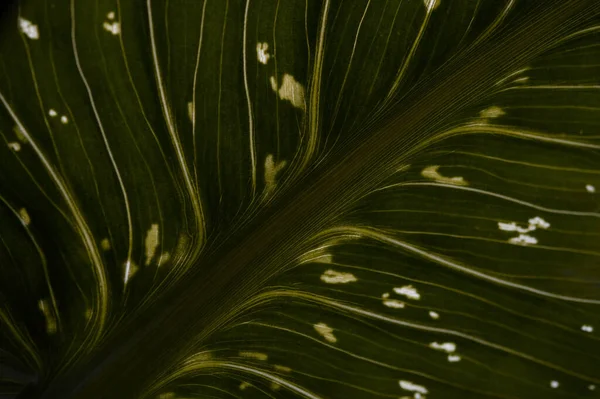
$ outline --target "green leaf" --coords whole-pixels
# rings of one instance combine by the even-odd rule
[[[600,199],[600,137],[597,133],[600,104],[600,4],[594,1],[342,0],[201,0],[140,1],[22,0],[2,17],[0,44],[0,397],[92,399],[175,398],[596,398],[600,391]]]

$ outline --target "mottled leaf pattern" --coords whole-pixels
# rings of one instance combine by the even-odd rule
[[[2,16],[0,48],[0,397],[30,398],[404,398],[594,398],[600,395],[600,139],[600,5],[594,1],[348,0],[22,0]]]

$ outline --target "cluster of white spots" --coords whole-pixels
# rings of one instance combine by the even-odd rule
[[[590,184],[587,184],[585,187],[587,192],[591,193],[595,193],[596,189],[594,188],[596,187]]]
[[[18,21],[19,30],[29,38],[33,40],[35,40],[39,39],[39,33],[38,26],[27,20],[23,18],[19,18]]]
[[[110,249],[111,247],[111,246],[110,242],[108,238],[105,238],[101,240],[100,245],[102,249],[102,250],[106,251]]]
[[[159,228],[158,224],[152,224],[150,228],[147,232],[145,240],[145,265],[149,265],[153,258],[155,254],[157,248],[159,244]]]
[[[550,227],[550,223],[546,222],[543,218],[537,216],[535,217],[528,220],[528,221],[530,229],[533,229],[533,227],[538,228],[547,229]]]
[[[246,382],[242,382],[239,386],[240,391],[241,390],[244,390],[252,385],[250,385],[250,384]]]
[[[437,342],[433,342],[428,346],[433,349],[445,352],[448,354],[447,359],[449,363],[455,363],[461,361],[461,356],[453,353],[456,351],[456,344],[452,342],[439,343]]]
[[[277,79],[273,76],[270,77],[270,81],[271,87],[279,96],[281,100],[285,100],[290,101],[293,106],[302,110],[305,110],[305,91],[303,86],[298,82],[294,78],[294,77],[288,74],[284,74],[283,79],[281,86],[278,86]]]
[[[271,56],[267,52],[269,47],[268,43],[262,43],[258,42],[256,46],[257,57],[259,62],[266,65],[268,61]]]
[[[463,176],[450,177],[446,177],[440,174],[437,170],[441,167],[438,165],[433,165],[427,167],[422,170],[421,175],[426,178],[442,183],[455,185],[462,186],[467,186],[468,182],[464,180]]]
[[[38,302],[38,307],[44,316],[46,323],[46,331],[48,334],[52,334],[56,333],[57,329],[57,323],[55,318],[46,300],[40,299]]]
[[[438,313],[434,311],[429,311],[429,315],[432,319],[436,320],[440,317]]]
[[[277,184],[276,181],[277,174],[284,168],[287,162],[285,160],[281,161],[276,164],[274,158],[272,154],[268,154],[265,160],[264,168],[265,168],[264,176],[265,182],[265,190],[267,194],[268,194],[274,190]]]
[[[12,150],[16,152],[19,152],[21,149],[21,144],[18,142],[9,142],[8,145],[8,147]]]
[[[239,351],[239,356],[247,358],[251,358],[256,360],[265,361],[268,359],[268,355],[264,353],[260,352],[250,351]]]
[[[509,243],[517,245],[534,245],[538,243],[538,242],[536,238],[526,234],[520,234],[519,236],[510,238],[508,241]]]
[[[330,269],[328,269],[322,274],[320,278],[323,282],[331,284],[345,284],[357,281],[357,278],[351,273],[344,272],[340,272]]]
[[[25,208],[21,208],[19,211],[19,216],[23,225],[27,226],[31,223],[31,219],[29,215],[27,210]]]
[[[291,368],[286,366],[280,365],[274,365],[274,370],[277,371],[282,372],[289,373],[293,370]]]
[[[557,388],[561,385],[560,384],[558,381],[554,380],[553,379],[550,383],[551,388]]]
[[[410,299],[417,300],[421,299],[420,298],[420,294],[416,291],[418,290],[411,285],[407,285],[409,286],[397,287],[393,289],[396,294],[402,295]]]
[[[115,17],[115,13],[110,11],[107,15],[108,21],[103,22],[103,28],[114,35],[116,35],[120,34],[121,30],[120,23],[116,21],[114,21]]]
[[[591,333],[592,331],[593,333],[594,329],[591,325],[582,325],[581,328],[582,331]]]
[[[496,106],[493,106],[480,111],[480,116],[483,118],[496,118],[506,114],[505,113],[500,107]]]
[[[129,260],[127,260],[124,265],[124,284],[126,285],[131,278],[138,270],[139,269],[137,265],[133,261]]]
[[[538,240],[534,237],[528,234],[529,233],[538,229],[547,229],[550,227],[550,223],[546,222],[543,218],[538,216],[529,219],[527,227],[521,227],[515,222],[506,223],[502,222],[498,222],[498,228],[503,231],[520,233],[518,236],[510,238],[508,242],[512,244],[523,245],[533,245],[538,243]]]
[[[399,383],[400,388],[411,392],[415,392],[421,394],[427,394],[428,392],[427,388],[421,385],[416,384],[410,381],[404,380],[400,380]]]
[[[434,10],[439,6],[440,2],[440,0],[423,0],[424,4],[428,11],[430,11]]]
[[[456,344],[451,342],[440,343],[436,342],[432,342],[429,346],[430,348],[446,352],[447,353],[453,353],[456,349]]]
[[[324,323],[318,323],[313,326],[316,331],[327,341],[331,343],[333,343],[337,342],[337,339],[333,333],[334,330],[326,324]]]
[[[58,116],[58,115],[57,111],[53,109],[49,109],[48,114],[51,118],[54,118]],[[68,117],[66,115],[62,115],[60,118],[61,123],[63,124],[67,124],[69,121]]]

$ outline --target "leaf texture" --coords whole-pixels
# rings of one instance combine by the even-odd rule
[[[0,374],[0,397],[41,398],[439,398],[595,398],[600,390],[600,300],[599,238],[600,144],[597,129],[600,52],[600,6],[593,1],[295,0],[139,0],[133,1],[23,0],[3,17],[0,40]]]

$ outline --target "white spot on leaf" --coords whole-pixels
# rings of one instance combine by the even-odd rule
[[[536,226],[542,229],[548,229],[551,225],[542,218],[538,216],[535,217],[528,220],[530,228],[530,229],[535,230]]]
[[[453,353],[456,349],[456,344],[451,342],[446,342],[441,344],[437,342],[433,342],[428,346],[433,349],[440,350],[449,353]]]
[[[61,123],[66,124],[68,123],[68,119],[67,116],[63,115],[60,119]]]
[[[120,23],[118,22],[104,22],[103,25],[104,30],[108,31],[109,32],[114,35],[119,35],[121,31]]]
[[[412,285],[408,285],[408,286],[399,287],[395,287],[394,290],[397,294],[402,295],[410,299],[417,300],[421,299],[420,298],[420,294],[418,293],[416,288],[412,287]]]
[[[449,362],[459,362],[461,359],[461,357],[457,355],[448,355],[448,358],[447,358]]]
[[[116,12],[112,11],[107,14],[107,18],[110,20],[114,20],[115,18],[115,13]]]
[[[153,258],[155,254],[157,248],[159,244],[159,228],[158,224],[152,224],[150,228],[147,232],[145,240],[145,265],[149,265]]]
[[[496,118],[506,114],[505,113],[500,107],[496,106],[492,106],[480,112],[480,116],[484,118]]]
[[[20,31],[24,34],[29,38],[33,40],[35,40],[39,39],[39,33],[38,26],[27,20],[23,18],[19,18],[18,22]]]
[[[324,323],[318,323],[313,326],[316,331],[327,341],[331,343],[333,343],[337,342],[337,338],[334,336],[333,332],[334,330],[326,324]]]
[[[430,311],[429,314],[430,317],[435,320],[439,319],[439,317],[440,317],[438,313],[434,311]]]
[[[591,193],[595,193],[596,189],[594,188],[596,187],[590,184],[587,184],[585,187],[587,192]]]
[[[268,43],[264,42],[266,43],[257,43],[256,47],[257,55],[259,62],[266,65],[270,57],[270,56],[267,52],[269,47]]]
[[[542,229],[547,229],[550,227],[550,223],[549,223],[542,218],[538,216],[528,219],[528,227],[523,227],[519,226],[516,222],[504,223],[506,222],[498,222],[498,228],[503,231],[515,232],[520,233],[519,236],[511,238],[507,241],[513,244],[524,245],[532,245],[538,242],[536,238],[525,233],[532,232],[539,228]]]
[[[53,109],[49,109],[48,113],[50,117],[55,117],[57,116],[57,112]]]
[[[357,278],[353,274],[344,272],[339,272],[331,269],[327,269],[321,276],[320,279],[325,282],[331,284],[344,284],[357,281]]]
[[[388,307],[393,308],[404,308],[405,306],[406,305],[402,302],[398,300],[390,299],[384,299],[383,304]]]
[[[590,391],[594,391],[596,388],[596,386],[592,384],[588,386],[588,388]]]
[[[521,234],[517,237],[509,238],[508,242],[512,244],[519,245],[534,245],[538,243],[538,242],[536,238],[526,234]]]
[[[531,231],[529,227],[522,227],[518,226],[515,222],[508,223],[498,222],[498,228],[503,231],[515,232],[524,233]]]
[[[426,178],[436,181],[440,183],[451,184],[461,186],[467,186],[468,182],[465,181],[463,177],[459,176],[455,177],[446,177],[441,175],[437,170],[441,167],[438,165],[433,165],[427,167],[422,170],[421,175]]]
[[[582,331],[591,333],[592,331],[593,333],[594,329],[591,325],[582,325],[581,328]]]
[[[428,392],[427,388],[409,381],[404,380],[400,380],[399,383],[400,388],[401,388],[408,391],[415,392],[422,394],[427,394]]]
[[[284,74],[281,86],[278,86],[276,78],[272,76],[270,79],[270,83],[273,90],[278,93],[281,100],[286,100],[290,101],[293,106],[302,110],[305,110],[305,91],[303,86],[298,82],[294,78],[294,77],[288,74]]]
[[[550,382],[550,386],[553,388],[557,388],[561,385],[560,384],[558,381],[554,380]]]
[[[18,142],[9,142],[8,145],[8,147],[12,150],[16,152],[19,152],[21,149],[21,144]]]

